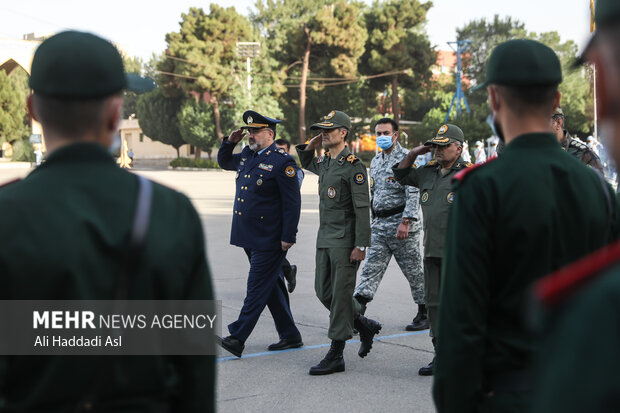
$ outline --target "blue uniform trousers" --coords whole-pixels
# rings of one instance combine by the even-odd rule
[[[248,248],[244,248],[250,262],[250,269],[247,284],[246,296],[238,320],[228,325],[229,333],[242,342],[246,342],[266,305],[271,313],[280,339],[296,338],[301,336],[294,322],[289,303],[289,299],[284,280],[281,265],[287,253],[281,250],[262,251]]]

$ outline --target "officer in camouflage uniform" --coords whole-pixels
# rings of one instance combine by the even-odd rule
[[[463,161],[461,156],[464,137],[462,130],[456,125],[447,124],[440,127],[435,138],[416,148],[412,149],[406,157],[393,168],[395,178],[402,184],[414,186],[420,188],[420,202],[424,217],[424,275],[425,297],[430,325],[430,334],[433,339],[433,345],[436,345],[437,324],[443,250],[449,210],[454,200],[454,193],[452,187],[452,178],[459,171],[472,165]],[[429,152],[431,147],[435,148],[435,159],[421,168],[411,167],[415,159],[419,154]],[[428,365],[419,369],[419,374],[426,376],[433,374],[433,360]]]
[[[328,336],[332,341],[330,350],[321,362],[310,369],[310,375],[322,375],[345,371],[343,352],[346,340],[351,339],[353,326],[359,331],[361,344],[358,353],[360,357],[365,357],[371,349],[373,338],[381,329],[382,325],[361,315],[361,306],[353,297],[356,274],[359,264],[365,257],[365,248],[370,245],[369,195],[366,167],[360,160],[350,153],[344,142],[352,126],[348,115],[339,111],[331,111],[322,121],[312,125],[310,129],[320,129],[321,133],[305,144],[296,147],[303,168],[319,175],[320,217],[320,226],[317,237],[316,267],[315,274],[315,290],[318,298],[330,312],[330,321]],[[324,156],[314,157],[315,151],[322,145],[328,149]]]
[[[597,170],[603,175],[603,167],[599,157],[588,147],[586,143],[577,138],[573,138],[564,128],[565,122],[565,117],[561,108],[557,107],[552,116],[551,125],[563,149],[573,156],[580,160],[585,164]]]
[[[378,145],[383,151],[375,156],[371,162],[370,177],[372,223],[371,243],[359,283],[355,291],[355,298],[365,307],[373,298],[384,275],[390,260],[393,255],[408,281],[414,301],[418,306],[418,313],[410,325],[405,328],[409,331],[425,330],[429,326],[424,299],[423,275],[420,248],[419,191],[416,187],[403,186],[396,181],[391,167],[402,160],[409,152],[398,143],[398,125],[393,119],[385,118],[378,121],[375,128]]]

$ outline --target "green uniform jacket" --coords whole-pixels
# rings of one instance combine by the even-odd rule
[[[138,182],[136,176],[118,167],[106,149],[98,144],[77,143],[59,149],[44,163],[23,180],[0,188],[0,300],[109,300],[115,298],[116,282],[127,249],[137,197]],[[91,389],[102,364],[116,363],[101,392],[102,411],[121,412],[140,412],[155,411],[158,404],[171,406],[171,411],[188,412],[209,412],[215,410],[215,356],[125,356],[121,357],[77,356],[0,356],[0,412],[35,411],[73,412],[78,401]],[[154,183],[150,224],[143,249],[144,257],[140,264],[153,283],[130,298],[168,300],[212,300],[213,296],[210,273],[206,260],[204,240],[200,219],[187,196]]]
[[[555,292],[553,299],[540,302],[538,308],[545,310],[539,328],[542,342],[542,349],[537,356],[536,383],[532,413],[620,412],[620,358],[618,354],[620,347],[620,240],[603,250],[599,251],[563,270],[562,274],[553,274],[543,281],[561,282],[561,288]],[[587,374],[582,361],[586,362]],[[566,283],[567,278],[573,282]]]
[[[549,133],[521,135],[507,145],[499,158],[465,173],[459,185],[449,219],[442,273],[442,281],[433,393],[438,412],[475,412],[486,391],[493,388],[493,382],[507,373],[527,369],[538,343],[524,323],[527,291],[535,280],[603,246],[617,233],[618,211],[611,187],[601,180],[596,172],[562,150],[555,136]]]
[[[369,209],[370,203],[366,166],[350,152],[346,146],[336,159],[331,159],[329,154],[319,157],[314,157],[315,151],[305,151],[306,144],[296,146],[302,167],[314,173],[319,175],[320,219],[320,226],[317,237],[317,248],[342,247],[357,247],[370,246],[370,214]]]
[[[397,165],[393,166],[394,175],[397,181],[403,185],[414,186],[420,188],[420,203],[423,213],[424,237],[424,257],[442,257],[449,210],[454,200],[454,192],[452,186],[452,179],[455,173],[471,165],[459,157],[446,175],[442,176],[440,164],[433,160],[420,168],[413,167],[399,169]]]

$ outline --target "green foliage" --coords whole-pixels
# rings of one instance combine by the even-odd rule
[[[272,58],[280,70],[280,75],[273,80],[283,82],[283,87],[276,87],[286,123],[286,131],[295,137],[292,141],[303,141],[308,136],[299,136],[299,128],[294,130],[296,124],[304,127],[308,123],[312,123],[333,109],[341,109],[347,111],[354,117],[362,114],[351,113],[351,107],[368,108],[363,102],[367,95],[366,90],[361,88],[359,84],[327,86],[344,78],[355,78],[358,74],[358,64],[363,53],[367,36],[363,16],[363,4],[358,2],[303,0],[258,0],[256,4],[257,12],[250,17],[265,40]],[[305,72],[304,55],[308,49],[310,54]],[[304,75],[308,76],[306,87],[301,81]],[[307,93],[306,98],[302,99],[302,89]]]
[[[431,2],[421,3],[417,0],[390,0],[382,2],[376,0],[365,16],[369,36],[362,64],[362,70],[364,74],[370,75],[405,69],[410,69],[410,73],[377,78],[370,81],[369,85],[373,90],[381,92],[390,88],[390,94],[385,97],[391,100],[391,105],[386,103],[386,109],[391,106],[391,110],[394,115],[395,108],[400,118],[399,101],[397,96],[406,94],[416,95],[422,92],[421,88],[431,80],[430,66],[435,63],[436,55],[432,49],[427,36],[423,29],[426,19],[426,14],[432,5]],[[405,90],[399,90],[399,86],[403,86]]]
[[[178,97],[172,98],[166,97],[161,89],[158,88],[150,92],[140,95],[137,105],[137,111],[140,127],[147,136],[152,139],[174,147],[178,151],[179,147],[185,144],[178,127],[177,115],[183,103],[183,97]]]
[[[20,140],[29,138],[30,133],[29,120],[26,107],[26,101],[29,91],[27,84],[28,77],[24,71],[20,69],[16,69],[8,76],[4,70],[0,70],[0,143],[7,142],[11,143]]]
[[[207,152],[210,159],[213,146],[218,145],[218,140],[215,131],[213,119],[213,111],[205,102],[197,102],[193,99],[188,99],[183,105],[178,113],[178,120],[179,130],[185,142]]]
[[[34,149],[27,139],[21,140],[22,139],[15,141],[12,145],[13,151],[13,155],[12,160],[19,162],[34,162],[35,159]]]
[[[216,160],[197,158],[199,159],[179,157],[174,159],[170,162],[170,166],[174,168],[188,167],[193,168],[199,168],[220,169],[218,164]]]
[[[123,118],[127,119],[132,115],[136,115],[137,109],[138,94],[136,92],[124,90],[123,93],[124,100],[123,105]],[[143,64],[142,60],[138,57],[129,57],[123,54],[122,56],[125,69],[126,72],[131,73],[137,73],[141,74],[143,70]]]
[[[364,164],[367,168],[370,168],[371,160],[375,157],[376,153],[373,151],[360,151],[355,154]]]

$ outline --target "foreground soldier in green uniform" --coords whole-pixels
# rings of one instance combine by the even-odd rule
[[[540,326],[543,343],[539,357],[538,384],[532,411],[536,413],[620,412],[620,358],[618,354],[620,347],[620,241],[616,241],[609,246],[541,280],[535,287],[535,296],[545,313]],[[597,73],[597,89],[599,118],[616,164],[620,166],[620,3],[616,0],[599,0],[595,11],[596,31],[584,55],[587,61],[594,63]]]
[[[331,111],[322,121],[312,125],[310,129],[320,129],[321,133],[313,138],[308,144],[297,145],[296,149],[303,167],[319,176],[320,216],[320,226],[317,237],[315,288],[317,297],[330,312],[330,321],[328,336],[332,341],[330,350],[321,362],[310,369],[310,375],[321,375],[344,371],[345,367],[343,356],[345,341],[351,338],[353,325],[359,331],[361,344],[358,353],[360,357],[365,357],[371,349],[374,336],[381,330],[381,324],[360,314],[362,307],[353,297],[359,263],[365,258],[365,250],[370,244],[369,192],[366,168],[362,162],[351,153],[345,145],[345,140],[349,133],[351,125],[349,116],[339,111]],[[315,157],[315,151],[322,146],[328,149],[324,156]]]
[[[118,297],[120,273],[135,280],[138,275],[147,282],[135,288],[126,288],[128,298],[171,300],[212,300],[213,296],[200,219],[187,196],[146,180],[118,167],[108,150],[112,143],[120,121],[123,90],[127,85],[121,56],[112,44],[91,34],[76,32],[63,32],[44,41],[34,54],[30,83],[33,93],[27,103],[30,114],[42,124],[48,155],[47,161],[23,180],[0,188],[0,237],[3,241],[0,251],[0,300],[110,300]],[[209,412],[215,411],[215,356],[57,356],[0,356],[0,412],[69,412],[90,410],[104,412]],[[145,209],[136,207],[139,189],[152,188],[150,216],[139,255],[129,256],[129,245],[134,217],[149,216]],[[124,262],[137,260],[134,272],[124,271]]]
[[[425,297],[430,325],[430,334],[435,347],[437,334],[437,327],[443,248],[448,214],[454,199],[454,193],[452,187],[452,179],[457,172],[472,165],[463,161],[461,155],[463,148],[464,135],[461,129],[455,125],[447,124],[440,127],[435,138],[416,148],[412,149],[409,153],[398,165],[393,168],[395,177],[401,184],[414,186],[420,188],[420,203],[423,212],[424,234],[424,275]],[[420,168],[412,167],[417,156],[428,152],[435,147],[435,159]],[[425,376],[433,375],[434,358],[428,365],[419,369],[419,374]]]
[[[438,412],[529,412],[531,407],[532,359],[538,343],[523,321],[527,292],[534,281],[575,259],[599,248],[607,242],[605,234],[610,221],[608,201],[614,194],[602,177],[563,150],[551,130],[549,120],[560,99],[558,86],[562,79],[560,62],[553,50],[537,41],[520,39],[502,43],[494,49],[488,61],[484,86],[488,85],[489,100],[495,134],[507,143],[499,158],[475,168],[469,168],[456,176],[456,199],[450,214],[446,239],[439,320],[439,332],[433,394]]]

